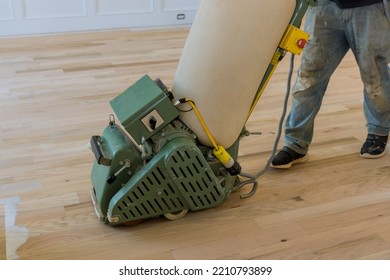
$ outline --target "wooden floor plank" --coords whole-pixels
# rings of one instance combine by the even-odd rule
[[[0,260],[4,260],[7,259],[6,250],[6,233],[5,214],[5,206],[0,201]]]
[[[181,220],[169,221],[163,218],[152,219],[133,227],[110,227],[97,220],[90,197],[90,174],[94,157],[88,146],[90,136],[101,134],[112,111],[109,102],[145,74],[161,78],[170,88],[189,28],[169,28],[154,30],[120,30],[74,34],[0,38],[0,191],[0,259],[262,259],[390,259],[390,153],[375,161],[359,158],[358,152],[366,136],[360,76],[352,53],[347,54],[331,81],[321,109],[316,120],[315,133],[307,162],[282,171],[270,169],[260,178],[257,192],[249,199],[240,199],[240,195],[248,193],[252,186],[246,186],[234,193],[219,207],[189,214]],[[269,157],[277,134],[286,88],[289,61],[286,57],[280,64],[247,123],[247,129],[254,133],[240,142],[239,161],[245,171],[254,174],[264,168]]]

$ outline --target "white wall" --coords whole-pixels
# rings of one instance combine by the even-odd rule
[[[136,28],[179,25],[186,25],[191,24],[200,0],[0,0],[0,36],[32,34],[75,31],[97,30],[115,28]]]

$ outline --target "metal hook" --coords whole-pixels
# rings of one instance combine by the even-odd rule
[[[111,125],[111,126],[115,124],[115,118],[114,114],[110,114],[109,117],[109,125]]]
[[[250,192],[246,194],[240,196],[241,199],[245,199],[250,197],[254,195],[255,194],[257,190],[258,184],[257,180],[253,179],[252,179],[241,182],[238,186],[235,187],[233,191],[236,191],[240,189],[244,186],[249,184],[253,184],[253,186]]]
[[[248,182],[248,184],[251,183],[253,183],[253,186],[250,192],[246,194],[242,195],[240,195],[241,200],[242,199],[245,199],[251,197],[256,193],[258,185],[258,182],[255,180],[251,181],[253,182]]]

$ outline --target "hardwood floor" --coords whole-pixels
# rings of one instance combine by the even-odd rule
[[[181,220],[169,221],[163,218],[153,219],[132,227],[110,227],[100,223],[96,217],[90,197],[90,178],[93,156],[87,145],[91,136],[102,132],[111,112],[109,101],[146,73],[155,78],[159,77],[170,87],[188,30],[186,28],[130,31],[126,30],[27,37],[0,38],[0,259],[390,259],[390,154],[376,160],[367,160],[359,157],[358,152],[366,136],[365,123],[362,108],[362,86],[355,61],[350,52],[333,77],[321,110],[316,121],[315,134],[308,161],[285,171],[269,170],[259,180],[259,188],[253,197],[241,200],[239,195],[248,192],[246,188],[232,195],[219,207],[189,214]],[[255,173],[262,169],[270,155],[283,105],[289,62],[287,56],[279,66],[247,125],[248,130],[262,133],[241,140],[239,160],[245,171]]]

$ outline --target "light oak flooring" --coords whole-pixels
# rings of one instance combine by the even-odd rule
[[[169,221],[163,218],[153,219],[132,227],[110,227],[99,222],[96,217],[90,197],[90,178],[93,156],[87,145],[91,136],[102,132],[107,123],[111,109],[108,102],[145,74],[160,78],[170,87],[188,31],[188,28],[131,31],[127,30],[10,38],[0,38],[0,259],[390,259],[390,154],[380,159],[370,160],[360,158],[358,152],[366,136],[365,122],[362,110],[362,86],[356,64],[351,54],[347,56],[333,78],[316,122],[315,133],[308,162],[295,166],[289,170],[270,170],[259,179],[259,189],[250,199],[240,199],[240,195],[250,191],[247,187],[232,195],[219,207],[189,214],[181,220]],[[239,160],[245,171],[254,173],[263,168],[271,152],[281,114],[289,64],[289,54],[280,64],[247,125],[249,130],[262,133],[244,139],[241,143]]]

